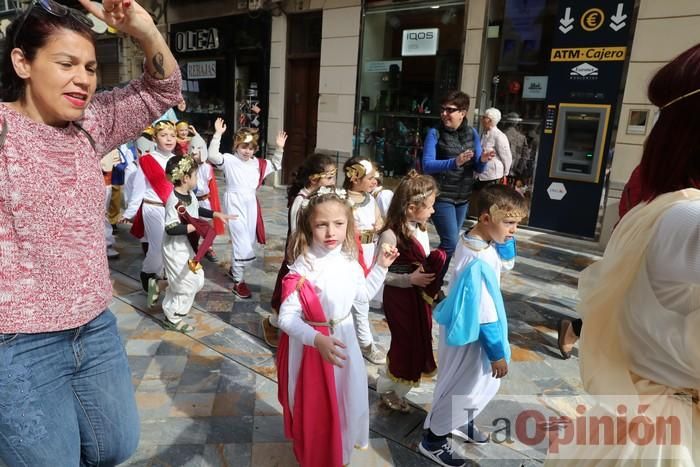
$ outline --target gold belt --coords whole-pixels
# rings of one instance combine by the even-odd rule
[[[375,236],[376,232],[375,230],[361,230],[359,236],[360,234],[360,243],[364,244],[373,243],[374,241]]]
[[[305,320],[303,321],[311,326],[330,327],[330,333],[333,334],[334,332],[334,327],[336,326],[346,319],[352,314],[350,310],[346,315],[339,319],[333,319],[323,322],[314,322]]]
[[[164,207],[164,204],[160,202],[152,201],[147,199],[143,199],[143,203],[153,205]]]

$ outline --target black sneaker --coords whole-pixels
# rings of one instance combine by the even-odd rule
[[[142,271],[140,273],[140,279],[143,291],[148,293],[148,287],[149,279],[153,277],[156,277],[156,274],[152,273],[146,273]]]
[[[451,432],[451,436],[459,438],[469,443],[480,444],[484,444],[490,441],[490,434],[486,432],[481,431],[476,427],[472,421],[467,424],[466,428],[462,427],[456,429]]]
[[[451,446],[451,440],[445,437],[433,442],[428,441],[425,435],[419,444],[419,451],[425,456],[442,466],[451,467],[462,467],[467,465],[465,460],[455,456],[454,452]]]

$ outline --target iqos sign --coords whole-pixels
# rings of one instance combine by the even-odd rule
[[[403,30],[402,50],[402,56],[433,56],[437,54],[439,34],[439,28],[430,28],[428,29],[419,29]]]

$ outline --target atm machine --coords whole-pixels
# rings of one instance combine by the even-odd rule
[[[551,179],[573,180],[588,183],[596,183],[600,180],[602,164],[605,159],[604,152],[611,106],[607,105],[561,103],[559,109],[553,144],[554,148],[550,165],[549,175]]]
[[[550,59],[545,119],[540,141],[529,222],[529,226],[579,237],[595,238],[602,205],[601,198],[605,180],[616,108],[621,97],[620,92],[627,56],[634,2],[630,0],[611,2],[600,0],[582,0],[572,1],[560,0]],[[609,26],[615,21],[616,27]]]

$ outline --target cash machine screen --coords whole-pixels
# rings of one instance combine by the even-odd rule
[[[603,105],[560,104],[555,134],[554,154],[550,171],[550,177],[577,180],[596,183],[598,178],[602,159],[602,153],[609,112],[609,106]]]

